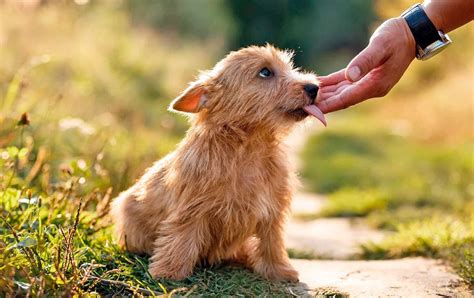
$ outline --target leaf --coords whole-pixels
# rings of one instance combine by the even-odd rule
[[[64,281],[58,276],[55,281],[56,284],[59,285],[63,285],[64,283]]]
[[[26,148],[21,148],[19,152],[18,153],[18,157],[21,158],[25,157],[28,152],[28,149]]]
[[[7,151],[10,158],[16,157],[19,151],[19,149],[18,148],[14,146],[11,146],[7,148]]]
[[[19,242],[17,246],[20,247],[31,247],[36,245],[37,243],[37,241],[33,238],[29,237]]]

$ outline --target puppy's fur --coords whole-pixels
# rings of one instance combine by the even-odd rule
[[[249,47],[229,54],[210,71],[202,73],[172,104],[172,109],[192,115],[192,125],[177,149],[149,168],[136,184],[116,198],[113,204],[112,213],[120,245],[135,253],[145,253],[151,255],[149,271],[154,278],[182,279],[191,274],[195,265],[201,262],[213,264],[226,260],[242,262],[267,279],[297,281],[299,275],[291,266],[284,246],[283,233],[284,222],[289,210],[292,193],[293,177],[288,165],[286,156],[281,144],[283,138],[294,124],[308,115],[301,109],[313,101],[304,89],[305,84],[316,84],[316,75],[300,72],[292,67],[292,53],[277,50],[269,45],[265,47]],[[261,77],[269,74],[263,68],[272,71],[269,77]]]

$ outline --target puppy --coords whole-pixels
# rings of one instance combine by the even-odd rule
[[[212,70],[202,73],[171,105],[171,110],[190,115],[192,125],[177,149],[149,168],[136,184],[119,195],[113,202],[112,212],[119,244],[134,253],[144,253],[150,255],[149,273],[156,278],[182,279],[190,275],[197,264],[204,262],[211,265],[224,261],[235,261],[243,263],[264,277],[274,280],[298,281],[298,273],[292,268],[284,245],[283,226],[289,210],[294,182],[282,144],[282,139],[298,121],[305,119],[309,115],[303,108],[324,122],[323,114],[313,105],[318,89],[316,76],[293,69],[292,54],[269,46],[263,47],[252,46],[231,53],[217,64]]]

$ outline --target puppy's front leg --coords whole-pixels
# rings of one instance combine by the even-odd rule
[[[198,261],[203,247],[203,237],[208,234],[207,227],[202,223],[190,222],[184,223],[168,222],[163,224],[158,237],[154,243],[154,252],[150,259],[149,272],[155,278],[167,278],[177,280],[181,280],[190,275],[193,271],[194,267]]]
[[[288,255],[284,246],[283,233],[283,219],[280,218],[270,222],[264,222],[257,225],[257,240],[254,244],[254,249],[248,252],[255,271],[265,277],[274,280],[284,280],[294,282],[298,282],[298,272],[294,270],[289,261]]]

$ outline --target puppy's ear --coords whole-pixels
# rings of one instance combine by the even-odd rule
[[[180,95],[172,101],[170,108],[171,110],[188,113],[195,113],[199,112],[206,102],[207,100],[204,88],[202,84],[198,83],[195,83],[190,86]]]

